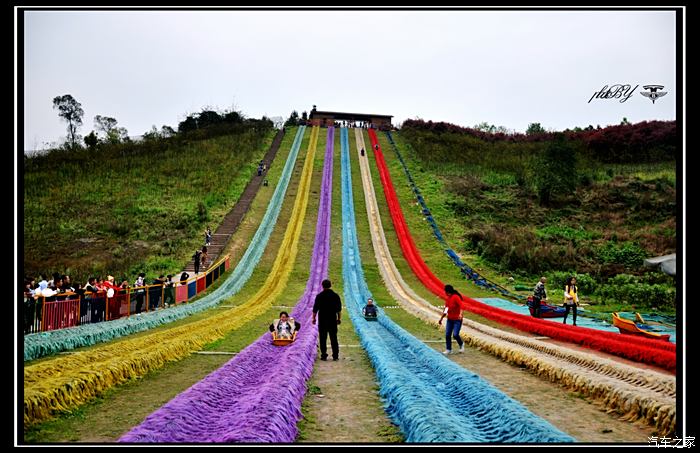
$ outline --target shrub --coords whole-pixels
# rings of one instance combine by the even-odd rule
[[[598,249],[598,259],[605,263],[612,263],[621,264],[628,268],[633,268],[641,266],[645,257],[646,259],[647,253],[640,247],[634,243],[628,241],[620,244],[612,242],[607,243]]]
[[[656,284],[652,285],[644,283],[628,283],[618,285],[610,284],[600,287],[595,295],[602,301],[618,304],[624,303],[625,304],[634,305],[638,308],[652,308],[674,310],[676,306],[676,291],[675,287]]]
[[[577,273],[558,271],[554,271],[546,275],[548,278],[548,286],[551,288],[563,289],[566,283],[566,279],[570,276],[576,277],[578,290],[582,294],[590,295],[594,293],[598,286],[598,284],[594,278],[588,274],[584,273]]]

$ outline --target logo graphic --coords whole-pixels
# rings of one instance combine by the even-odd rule
[[[615,84],[611,86],[605,85],[598,91],[594,92],[588,102],[589,104],[594,98],[599,99],[620,99],[620,103],[626,102],[632,95],[639,85],[633,87],[629,84]]]
[[[667,94],[667,92],[661,91],[656,90],[661,90],[665,87],[662,85],[645,85],[642,87],[646,90],[650,90],[649,92],[641,91],[640,93],[644,96],[648,98],[655,104],[655,100]]]

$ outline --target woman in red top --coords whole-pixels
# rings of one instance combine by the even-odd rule
[[[461,328],[462,322],[461,304],[462,298],[461,294],[450,285],[445,285],[445,291],[448,297],[445,304],[445,308],[439,322],[440,326],[444,317],[447,316],[446,331],[446,350],[442,353],[447,355],[452,353],[451,337],[453,336],[459,345],[459,352],[464,353],[464,343],[459,334]]]

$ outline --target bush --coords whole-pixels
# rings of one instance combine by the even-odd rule
[[[628,241],[621,244],[617,244],[613,242],[607,243],[598,249],[598,259],[605,263],[612,263],[621,264],[628,268],[633,268],[641,266],[645,257],[646,259],[647,253],[640,247],[634,243]]]
[[[576,154],[575,149],[565,138],[563,134],[555,134],[554,139],[545,146],[543,152],[534,159],[532,172],[534,176],[534,181],[540,203],[544,206],[548,206],[553,196],[570,194],[574,188],[570,175],[576,173]]]
[[[598,284],[594,278],[588,274],[584,273],[575,273],[559,271],[554,271],[554,272],[547,274],[548,278],[548,286],[551,288],[563,289],[566,283],[566,279],[570,276],[576,277],[578,290],[582,294],[590,295],[594,293],[598,286]]]
[[[626,304],[633,305],[637,307],[675,310],[676,304],[676,288],[664,285],[640,283],[626,283],[628,284],[616,285],[609,284],[599,288],[596,294],[601,301],[619,304]]]

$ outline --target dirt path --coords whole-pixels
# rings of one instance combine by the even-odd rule
[[[379,389],[375,373],[365,351],[359,345],[359,339],[351,323],[344,304],[338,336],[340,349],[339,362],[316,360],[311,378],[307,384],[308,390],[302,409],[304,417],[298,424],[299,432],[298,442],[322,442],[326,443],[359,442],[401,442],[402,435],[396,426],[392,424],[384,410],[378,393]],[[333,290],[342,296],[343,292],[342,269],[342,239],[341,230],[337,226],[342,225],[341,183],[340,134],[336,134],[335,157],[331,227],[331,252],[329,266],[329,278],[333,283]]]
[[[267,178],[267,172],[262,176],[253,175],[247,184],[239,199],[226,215],[219,226],[212,235],[212,241],[208,248],[208,259],[210,264],[216,262],[222,251],[228,243],[231,237],[237,230],[243,219],[250,208],[262,184],[263,180]],[[279,129],[263,159],[267,166],[271,166],[277,154],[284,136],[284,131]],[[185,266],[184,270],[194,276],[194,261],[193,259]],[[175,278],[178,282],[182,273],[178,273]],[[201,267],[200,272],[206,270]]]
[[[308,392],[303,406],[304,420],[299,424],[300,432],[298,442],[350,443],[375,442],[400,442],[402,438],[400,431],[388,419],[381,405],[375,373],[365,352],[359,345],[359,339],[351,327],[346,315],[338,335],[340,346],[339,362],[316,360],[312,376],[308,383]]]

